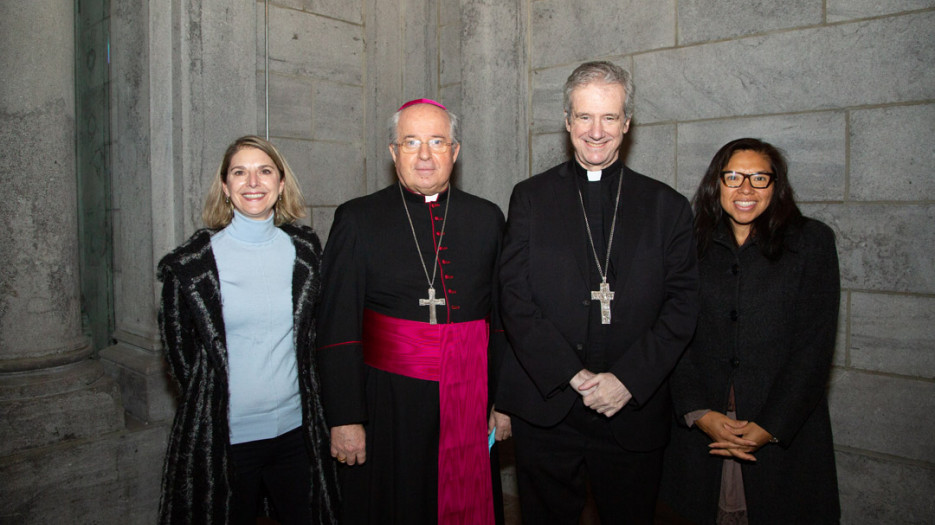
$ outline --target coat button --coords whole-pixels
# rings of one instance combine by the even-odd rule
[[[738,275],[740,269],[738,264],[734,264],[731,268],[731,271],[733,275]]]
[[[576,350],[580,351],[584,349],[584,345],[580,343],[575,345]]]
[[[740,365],[740,360],[737,358],[732,358],[731,363],[732,368],[738,368]]]
[[[738,313],[736,310],[732,310],[730,313],[730,317],[732,321],[736,321],[738,318]]]
[[[590,304],[590,300],[586,299],[582,301],[582,305],[585,306],[589,306]]]

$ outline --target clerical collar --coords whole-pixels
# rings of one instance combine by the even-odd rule
[[[575,174],[583,180],[591,182],[601,181],[603,172],[607,173],[609,177],[614,176],[621,171],[621,162],[619,157],[614,163],[602,170],[594,171],[587,170],[583,167],[575,160],[573,160],[574,170]]]
[[[271,214],[266,220],[257,220],[251,219],[245,216],[238,211],[234,209],[234,215],[230,224],[226,229],[233,238],[244,243],[259,244],[272,240],[276,234],[276,228],[274,224],[275,214]]]
[[[447,199],[450,187],[450,185],[444,190],[436,194],[428,196],[412,191],[400,184],[400,185],[404,191],[404,197],[411,203],[423,203],[425,204],[435,202],[441,202]]]

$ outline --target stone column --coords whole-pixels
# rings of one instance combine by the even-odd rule
[[[73,439],[89,438],[123,427],[119,394],[92,356],[90,341],[82,332],[79,297],[75,133],[74,66],[74,3],[70,0],[42,0],[28,6],[13,2],[0,3],[0,70],[7,72],[0,91],[0,178],[5,196],[0,201],[0,414],[0,456]]]
[[[461,80],[463,124],[462,129],[463,146],[459,161],[463,175],[460,185],[464,190],[492,200],[506,213],[510,194],[515,183],[529,176],[529,128],[527,114],[528,99],[527,60],[525,43],[527,2],[520,0],[493,2],[482,0],[462,0]]]
[[[108,371],[119,383],[127,413],[143,422],[166,421],[174,414],[173,392],[166,371],[157,322],[161,285],[155,277],[158,261],[202,225],[200,216],[206,190],[228,144],[240,136],[257,132],[257,47],[262,45],[263,3],[231,3],[226,0],[183,0],[170,9],[160,0],[111,0],[111,104],[114,211],[114,245],[115,343],[99,353]]]

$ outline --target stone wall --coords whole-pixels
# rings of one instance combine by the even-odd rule
[[[843,288],[838,344],[830,392],[845,523],[926,523],[935,515],[935,450],[929,438],[935,429],[935,264],[935,179],[927,171],[935,155],[935,2],[928,0],[657,1],[561,0],[273,0],[269,9],[269,133],[295,170],[308,200],[311,223],[325,239],[335,206],[393,181],[384,122],[402,101],[423,96],[437,97],[462,116],[462,151],[456,170],[456,184],[506,207],[513,184],[568,157],[559,90],[565,78],[580,61],[606,58],[631,69],[636,83],[636,114],[625,147],[629,165],[691,195],[710,157],[722,143],[745,134],[761,137],[787,150],[795,189],[806,213],[826,221],[837,233]],[[222,0],[111,0],[110,120],[114,226],[115,345],[100,351],[105,377],[81,334],[77,295],[77,233],[66,217],[75,217],[74,156],[67,134],[75,135],[73,99],[60,97],[73,86],[72,2],[47,0],[23,9],[4,6],[2,69],[15,71],[1,91],[5,188],[13,193],[0,212],[5,228],[0,306],[0,404],[3,418],[32,424],[2,430],[0,521],[83,523],[152,522],[158,497],[158,477],[172,403],[155,322],[160,286],[155,279],[155,262],[199,227],[204,193],[226,144],[244,133],[266,133],[265,1],[235,4]]]

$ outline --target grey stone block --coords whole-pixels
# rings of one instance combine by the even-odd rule
[[[166,425],[141,426],[132,431],[115,432],[93,439],[70,442],[0,458],[0,476],[4,481],[4,489],[0,494],[0,523],[34,524],[56,523],[65,525],[94,523],[115,524],[146,524],[155,523],[159,499],[160,482],[168,429]]]
[[[312,138],[313,88],[311,81],[303,78],[288,77],[271,72],[269,76],[269,136],[273,136],[306,139]],[[264,72],[259,71],[257,75],[258,114],[259,119],[257,128],[262,136],[266,125],[264,115],[266,97]]]
[[[631,124],[630,130],[625,137],[621,153],[628,167],[642,174],[665,183],[674,188],[676,187],[676,124],[645,125]]]
[[[335,81],[362,86],[363,31],[361,26],[304,12],[270,6],[270,24],[277,29],[269,33],[270,56],[270,70],[280,74]],[[257,24],[257,70],[264,70],[263,24]],[[257,3],[258,21],[263,19],[263,4]]]
[[[785,151],[789,169],[789,176],[798,201],[843,200],[845,188],[846,122],[845,113],[841,111],[832,111],[793,115],[740,118],[678,124],[678,169],[679,190],[693,195],[711,160],[719,148],[732,140],[744,137],[752,137],[764,140]]]
[[[935,11],[909,16],[885,18],[855,23],[784,32],[717,43],[640,54],[633,57],[640,120],[645,123],[674,120],[682,121],[709,118],[817,110],[849,106],[927,100],[935,97],[935,47]]]
[[[567,132],[562,131],[561,133],[538,134],[532,136],[531,155],[531,175],[538,174],[558,164],[569,160],[572,156],[572,148],[569,141]]]
[[[532,92],[530,113],[532,133],[549,133],[566,132],[564,123],[562,99],[562,88],[567,78],[578,65],[571,65],[533,71],[531,77],[531,88]]]
[[[170,377],[167,363],[162,352],[150,352],[122,342],[100,351],[100,362],[107,373],[119,386],[124,410],[137,420],[144,422],[170,421],[175,414],[177,389],[175,383]]]
[[[888,0],[884,2],[877,0],[827,0],[826,4],[827,22],[839,22],[848,20],[872,17],[928,8],[935,6],[935,1],[929,0]]]
[[[543,0],[532,3],[530,60],[532,68],[540,68],[603,57],[625,55],[675,45],[675,0],[661,0],[653,2],[641,2],[637,0],[626,0],[610,3],[603,0],[581,0],[574,2],[559,0]]]
[[[886,458],[860,454],[856,451],[837,450],[836,455],[839,489],[842,511],[841,523],[852,525],[868,525],[891,524],[917,525],[931,524],[935,511],[935,469],[930,465],[890,461]]]
[[[461,24],[456,22],[445,25],[440,28],[439,47],[439,85],[445,86],[461,82]]]
[[[841,273],[842,287],[866,290],[920,293],[935,293],[935,260],[930,252],[935,238],[935,205],[910,205],[894,206],[879,204],[860,204],[856,205],[834,204],[807,204],[802,206],[803,212],[825,222],[835,230]]]
[[[312,109],[312,138],[325,141],[351,142],[361,144],[364,137],[364,107],[363,88],[324,81],[315,81]]]
[[[310,13],[347,21],[353,23],[358,24],[362,23],[361,12],[361,0],[276,0],[275,5],[292,8]],[[262,7],[264,2],[258,2]],[[274,3],[270,2],[272,10]],[[277,30],[275,27],[270,30]],[[262,17],[258,20],[262,21]]]
[[[928,297],[861,293],[853,292],[851,300],[851,319],[850,366],[855,368],[913,376],[925,379],[935,379],[935,298]]]
[[[334,206],[365,193],[364,165],[360,145],[356,143],[326,142],[320,141],[301,141],[289,139],[277,139],[277,143],[296,175],[307,204],[311,206]]]
[[[832,424],[836,445],[891,455],[914,461],[935,462],[935,443],[930,438],[935,432],[935,418],[930,417],[935,409],[935,383],[876,375],[861,372],[837,370],[832,376],[829,393]]]
[[[450,23],[456,23],[460,24],[461,16],[461,0],[439,0],[439,23],[442,25],[446,25]]]
[[[717,40],[780,29],[784,29],[822,24],[823,20],[823,2],[819,0],[787,0],[780,2],[772,0],[733,0],[712,2],[707,0],[679,0],[678,5],[678,18],[679,46],[709,40]]]
[[[311,225],[318,235],[324,247],[330,232],[333,221],[333,218],[336,207],[311,207]]]
[[[935,146],[931,140],[935,135],[935,104],[916,105],[852,111],[850,117],[850,199],[871,201],[878,200],[935,200],[935,177],[931,172],[935,157]]]
[[[464,115],[462,108],[462,83],[457,83],[441,86],[439,89],[439,101],[443,103],[450,111],[455,113],[460,118],[463,126],[466,118],[470,118],[470,115]]]
[[[123,411],[119,390],[115,382],[106,375],[98,362],[91,360],[85,360],[72,365],[23,374],[5,374],[0,392],[0,412],[4,421],[0,442],[0,456],[63,442],[87,439],[118,430],[123,426]]]
[[[849,310],[848,306],[849,302],[848,298],[852,292],[842,289],[839,309],[838,326],[832,364],[837,367],[845,367],[848,362],[848,330]]]

